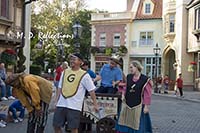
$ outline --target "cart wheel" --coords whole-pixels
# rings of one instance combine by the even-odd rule
[[[96,126],[97,133],[115,133],[115,121],[111,118],[104,118],[100,119],[97,123],[97,128]]]

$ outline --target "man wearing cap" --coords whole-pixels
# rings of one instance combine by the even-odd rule
[[[53,123],[55,133],[61,133],[62,131],[61,129],[64,125],[67,120],[68,129],[69,128],[72,132],[73,133],[78,133],[78,130],[80,121],[80,117],[84,98],[86,90],[89,92],[93,101],[94,107],[95,110],[98,111],[98,106],[96,101],[95,88],[93,82],[88,73],[80,68],[81,65],[83,60],[82,56],[78,53],[74,53],[69,56],[70,60],[70,67],[72,68],[65,69],[62,74],[61,77],[59,84],[59,94],[60,94],[57,102],[56,109],[54,114]]]
[[[116,87],[120,81],[121,81],[123,76],[122,77],[122,72],[120,68],[117,66],[121,64],[120,63],[118,57],[114,56],[110,58],[109,64],[106,64],[101,68],[99,76],[100,75],[99,81],[100,80],[101,80],[101,84],[99,88],[96,91],[96,93],[112,93],[110,94],[116,93],[117,90]]]
[[[35,75],[22,73],[18,73],[20,74],[13,74],[9,76],[8,77],[5,82],[9,85],[13,87],[13,93],[20,101],[24,107],[28,110],[29,114],[27,130],[27,133],[34,133],[35,129],[37,133],[43,133],[44,131],[44,129],[47,123],[48,111],[48,109],[52,94],[52,83],[45,79],[41,77]]]

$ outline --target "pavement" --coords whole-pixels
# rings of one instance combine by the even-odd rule
[[[164,94],[163,92],[159,93],[154,93],[153,91],[153,95],[164,97],[168,97],[179,100],[183,100],[187,101],[200,103],[200,91],[183,91],[183,93],[184,97],[180,97],[178,92],[177,96],[176,94],[175,96],[174,91],[168,91],[168,94]],[[55,105],[54,107],[55,103],[55,89],[54,87],[51,103],[50,101],[49,111],[52,112],[53,112]],[[5,105],[9,106],[14,100],[10,100],[6,101],[0,101],[0,105]],[[27,115],[28,114],[27,110],[25,114]]]
[[[154,93],[153,91],[153,95],[167,97],[173,98],[179,100],[184,100],[193,102],[197,102],[200,103],[200,91],[187,91],[189,90],[185,91],[183,89],[183,97],[180,97],[180,95],[178,92],[176,96],[175,94],[175,91],[168,91],[168,94],[165,94],[164,92],[158,93]]]

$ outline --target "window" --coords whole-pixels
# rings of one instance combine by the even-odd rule
[[[143,72],[147,74],[145,75],[147,75],[151,78],[153,78],[151,79],[155,78],[156,74],[155,76],[156,72],[155,71],[157,70],[157,76],[158,75],[162,74],[161,73],[161,57],[158,57],[157,60],[158,61],[157,64],[157,69],[156,68],[156,58],[154,57],[148,57],[146,58],[145,59],[145,72]]]
[[[8,18],[9,10],[9,0],[0,0],[0,15],[1,17]]]
[[[200,52],[198,52],[198,64],[197,69],[198,67],[197,71],[198,69],[198,75],[196,76],[200,77]]]
[[[169,27],[170,25],[169,30],[170,32],[174,32],[175,30],[174,31],[175,25],[175,15],[170,15],[169,18],[169,23],[170,23]]]
[[[140,45],[153,45],[153,32],[140,32]]]
[[[151,4],[150,3],[146,3],[145,6],[145,14],[150,14],[151,12]]]
[[[106,33],[101,33],[100,35],[100,39],[99,46],[106,46]]]
[[[146,64],[151,64],[151,58],[147,58],[146,60]]]
[[[200,29],[200,8],[199,6],[196,10],[195,8],[195,18],[194,29],[197,30],[195,29]]]
[[[113,44],[114,42],[113,46],[120,46],[120,33],[115,33],[114,35],[114,39]]]

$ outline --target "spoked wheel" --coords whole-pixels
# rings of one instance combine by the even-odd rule
[[[115,133],[115,120],[114,120],[111,118],[104,118],[100,119],[97,123],[97,128],[96,126],[97,133]]]

